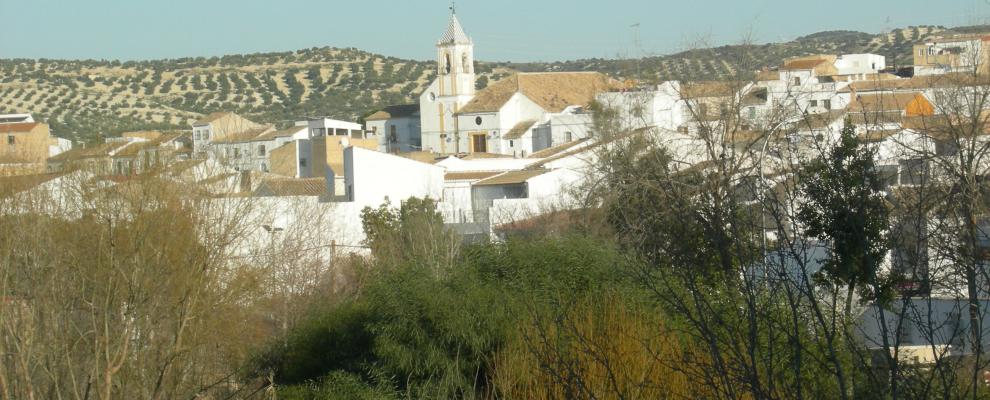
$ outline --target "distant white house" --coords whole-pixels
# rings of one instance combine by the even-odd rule
[[[390,153],[406,153],[420,150],[422,146],[420,111],[419,105],[415,104],[405,105],[388,106],[365,118],[367,131],[371,132],[374,136],[379,138],[379,151]]]

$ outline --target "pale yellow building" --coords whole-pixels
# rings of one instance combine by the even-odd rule
[[[49,147],[52,143],[49,126],[45,123],[31,122],[11,123],[0,124],[0,175],[19,175],[40,173],[46,171],[46,163],[49,153]]]

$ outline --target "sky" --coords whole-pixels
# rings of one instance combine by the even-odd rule
[[[351,47],[399,58],[426,60],[434,58],[434,44],[446,28],[451,2],[439,0],[0,0],[0,58],[36,58],[141,60],[295,50],[313,47]],[[571,0],[461,0],[456,3],[456,14],[475,43],[475,59],[490,61],[557,61],[584,58],[634,57],[667,54],[690,48],[739,43],[747,37],[758,43],[786,41],[803,35],[828,30],[855,30],[872,33],[914,25],[958,26],[990,23],[990,0],[833,0],[829,1],[787,0]]]

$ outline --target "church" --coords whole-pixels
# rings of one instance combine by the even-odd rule
[[[436,44],[436,77],[419,97],[419,132],[420,136],[409,141],[421,143],[419,150],[437,155],[494,154],[517,157],[523,157],[544,149],[587,137],[590,133],[591,117],[585,110],[598,94],[619,88],[619,83],[597,72],[518,73],[496,82],[481,90],[476,90],[474,45],[453,10],[447,28]],[[391,122],[386,120],[380,129],[388,129]]]

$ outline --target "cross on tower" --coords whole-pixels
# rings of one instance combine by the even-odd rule
[[[456,14],[456,5],[455,1],[451,1],[451,6],[448,8],[450,9],[452,14]]]

